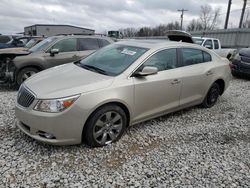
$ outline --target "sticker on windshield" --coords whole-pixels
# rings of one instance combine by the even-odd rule
[[[136,54],[136,53],[137,52],[126,49],[123,49],[123,51],[121,51],[121,53],[132,56]]]

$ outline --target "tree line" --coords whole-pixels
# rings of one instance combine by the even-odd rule
[[[186,29],[188,32],[195,31],[211,30],[218,29],[218,25],[221,23],[220,17],[221,13],[221,9],[219,8],[214,8],[214,9],[209,5],[203,5],[205,6],[201,6],[199,18],[191,20],[186,26]],[[176,21],[166,24],[161,24],[155,27],[142,27],[138,29],[134,28],[124,28],[119,30],[123,35],[124,37],[151,36],[164,36],[168,30],[180,30],[181,28],[180,23]],[[250,28],[250,21],[248,18],[250,17],[250,13],[248,11],[246,17],[246,18],[243,24],[244,29],[245,28]]]

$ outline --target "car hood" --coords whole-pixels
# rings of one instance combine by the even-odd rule
[[[51,68],[36,74],[30,78],[25,81],[24,85],[27,87],[35,94],[37,98],[42,99],[47,99],[64,97],[93,91],[105,88],[111,85],[114,79],[114,77],[104,75],[90,71],[78,66],[73,63],[70,63],[59,66]]]
[[[250,48],[242,48],[241,50],[240,48],[239,55],[244,56],[250,57]]]
[[[0,49],[0,54],[24,54],[25,55],[30,53],[27,48],[21,47],[17,48],[10,48]]]

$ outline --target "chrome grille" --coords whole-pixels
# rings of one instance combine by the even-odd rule
[[[35,98],[35,97],[30,91],[25,88],[26,87],[21,86],[20,91],[19,89],[17,100],[18,104],[22,106],[27,108],[28,107],[32,104]]]

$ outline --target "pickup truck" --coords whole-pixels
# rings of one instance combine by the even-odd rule
[[[200,37],[192,37],[194,42],[199,45],[203,46],[214,51],[215,52],[220,56],[225,58],[230,59],[234,53],[235,53],[236,49],[226,48],[221,48],[221,44],[219,39],[214,38]]]

